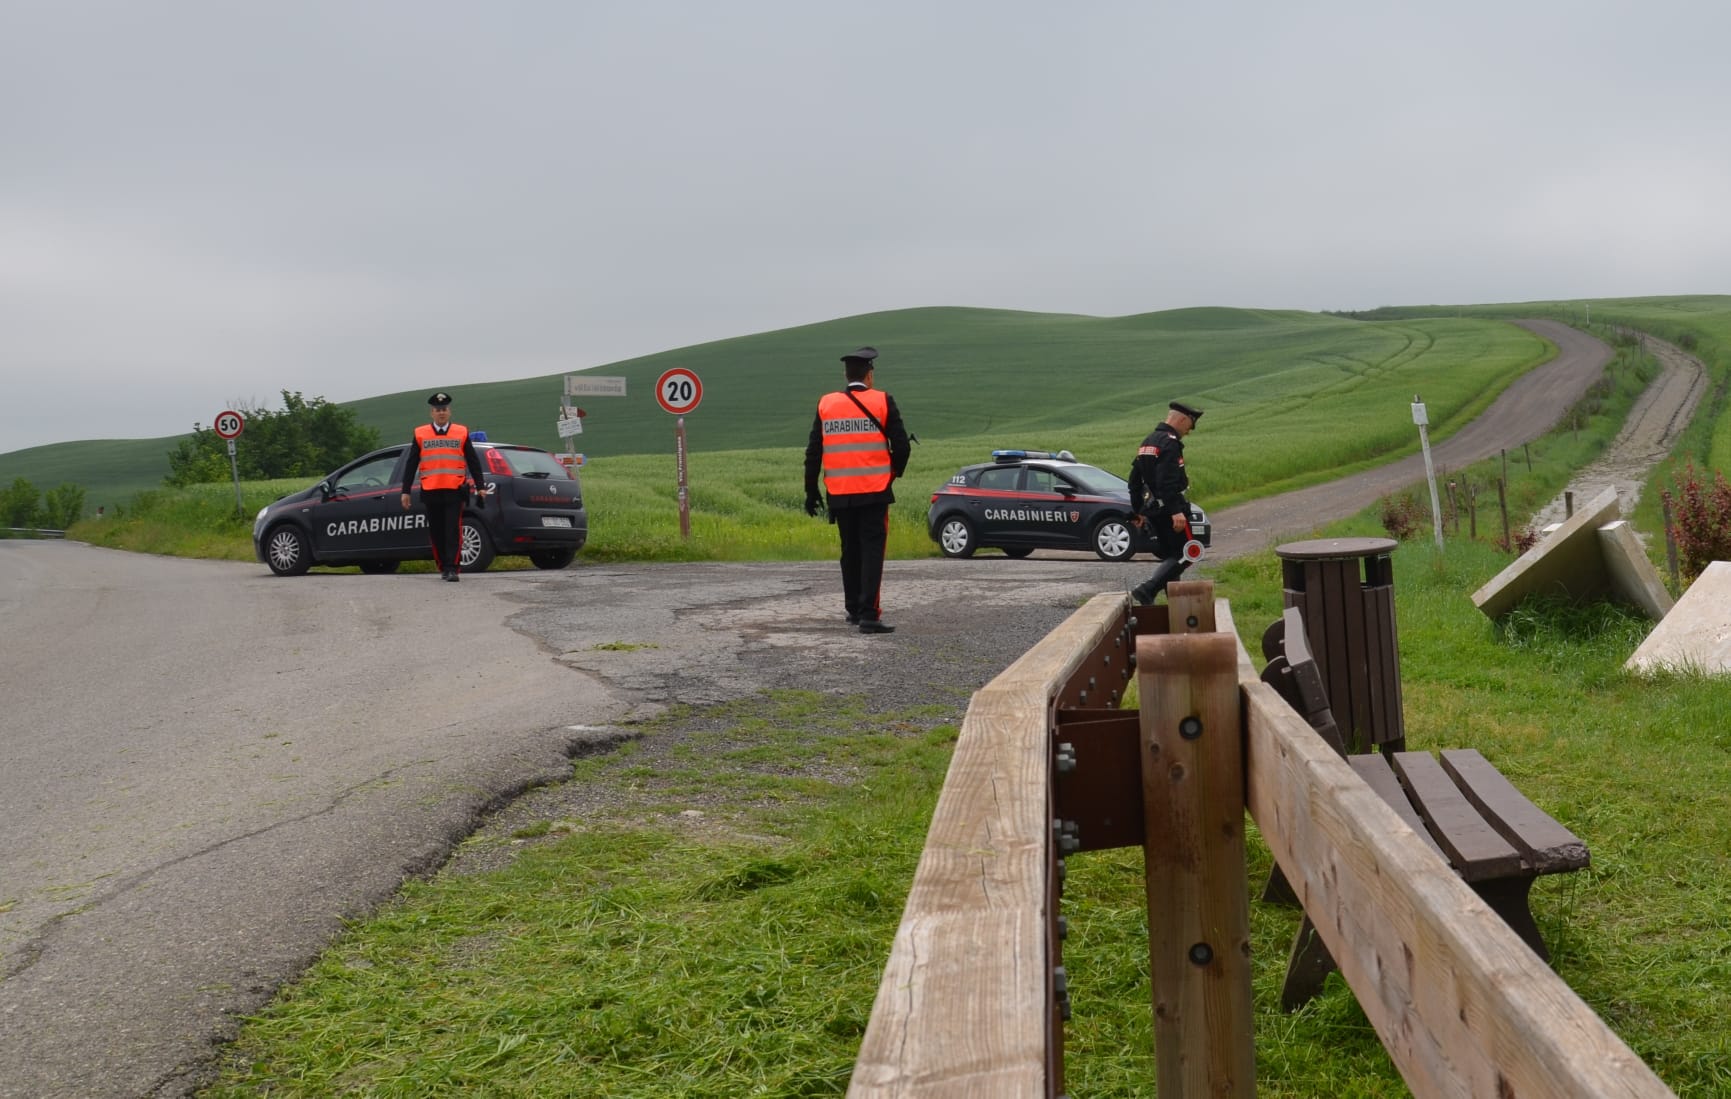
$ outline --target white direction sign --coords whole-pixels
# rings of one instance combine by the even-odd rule
[[[622,376],[593,376],[578,374],[565,376],[565,396],[626,396],[626,378]]]
[[[567,418],[562,418],[557,421],[557,429],[560,439],[582,434],[583,430],[581,417],[573,416]]]

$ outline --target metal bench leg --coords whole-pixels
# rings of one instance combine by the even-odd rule
[[[1282,1012],[1291,1012],[1304,1005],[1320,991],[1329,973],[1335,971],[1336,965],[1310,919],[1307,915],[1303,920],[1294,940],[1287,973],[1281,996]]]
[[[1533,877],[1518,877],[1472,883],[1472,888],[1534,951],[1542,961],[1549,962],[1549,953],[1531,913],[1529,899]]]
[[[1279,865],[1275,863],[1272,867],[1263,892],[1260,899],[1264,902],[1289,906],[1298,906],[1299,900]]]

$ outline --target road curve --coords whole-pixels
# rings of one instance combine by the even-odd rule
[[[381,577],[329,574],[280,581],[260,566],[127,554],[73,543],[0,541],[0,808],[0,1096],[28,1098],[181,1095],[210,1061],[212,1042],[315,958],[348,918],[390,896],[405,876],[438,864],[492,801],[565,772],[573,722],[602,722],[625,706],[605,685],[556,667],[534,641],[502,627],[515,573],[448,586],[425,574]]]
[[[1603,374],[1613,352],[1604,342],[1556,321],[1526,320],[1515,323],[1556,344],[1559,353],[1509,386],[1482,415],[1431,449],[1437,469],[1457,469],[1537,438],[1553,428]],[[1213,556],[1220,559],[1257,552],[1280,540],[1307,535],[1324,525],[1352,516],[1381,497],[1420,481],[1424,475],[1423,455],[1416,453],[1386,465],[1322,484],[1210,513],[1215,525]],[[1205,451],[1198,445],[1197,461],[1205,461]]]

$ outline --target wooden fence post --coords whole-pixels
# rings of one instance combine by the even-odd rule
[[[1143,635],[1137,641],[1145,834],[1145,861],[1158,1095],[1165,1097],[1254,1096],[1254,1054],[1244,822],[1245,759],[1235,637],[1222,633]]]

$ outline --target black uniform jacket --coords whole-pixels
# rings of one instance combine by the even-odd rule
[[[1153,517],[1187,513],[1188,503],[1185,496],[1189,483],[1184,464],[1182,438],[1172,426],[1162,422],[1146,437],[1138,451],[1128,479],[1132,503],[1142,515]]]

